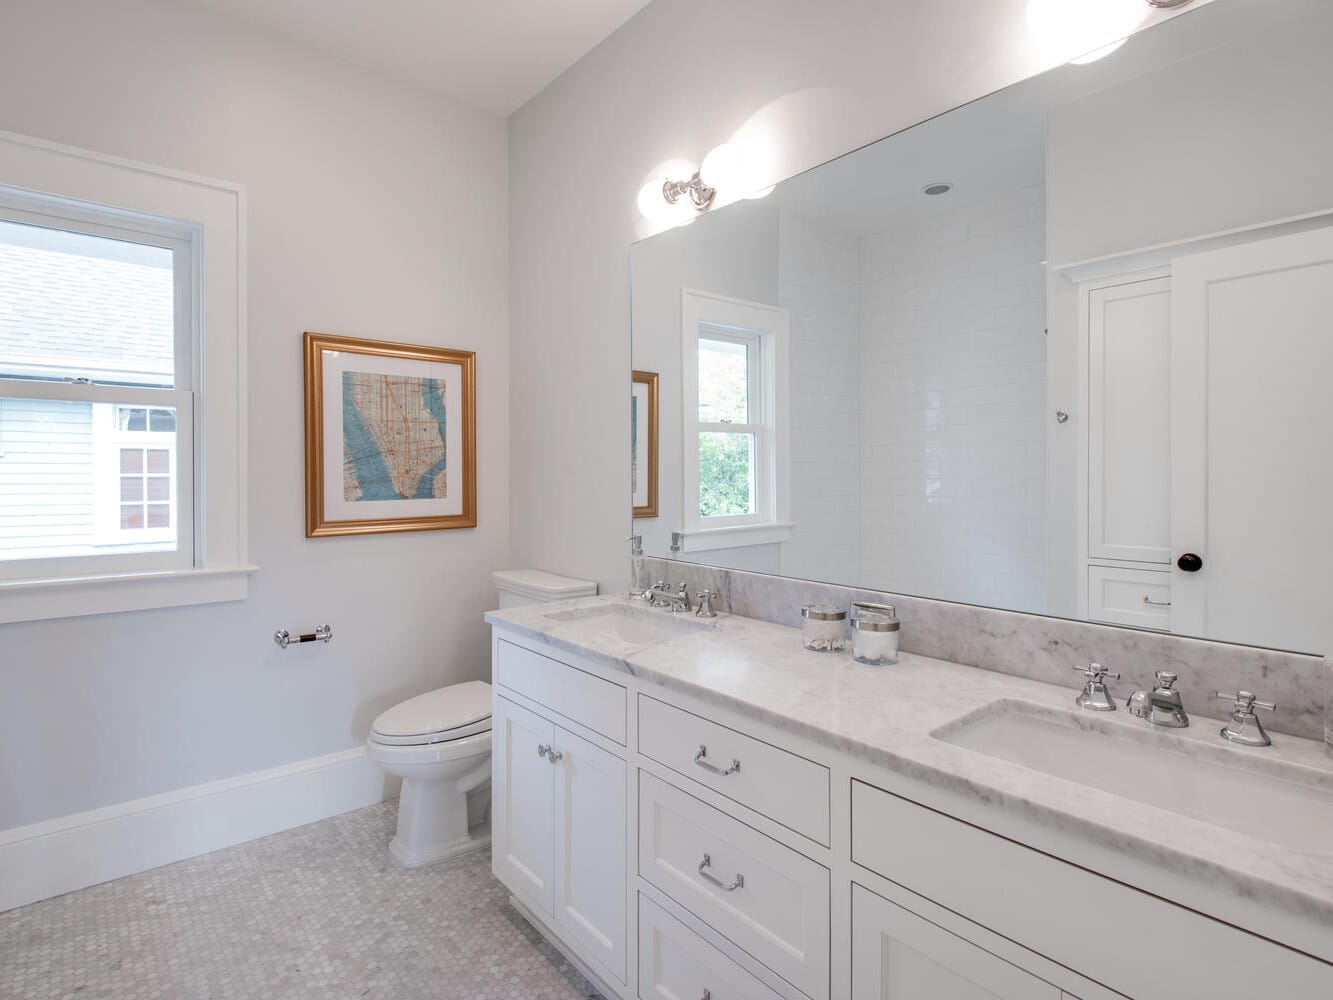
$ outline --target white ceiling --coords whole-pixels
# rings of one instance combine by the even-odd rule
[[[537,93],[647,4],[645,0],[372,0],[190,0],[297,41],[378,71],[402,78],[468,104],[507,116]]]

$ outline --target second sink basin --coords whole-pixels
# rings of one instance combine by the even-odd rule
[[[992,703],[931,733],[945,742],[1137,802],[1170,811],[1301,852],[1333,855],[1333,781],[1328,774],[1281,762],[1264,760],[1252,751],[1182,740],[1169,734],[1081,714],[1067,713],[1022,702],[1005,700]],[[1213,720],[1200,719],[1195,725],[1215,727]]]

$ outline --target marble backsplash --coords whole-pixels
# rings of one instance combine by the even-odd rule
[[[1072,699],[1082,683],[1071,667],[1097,660],[1122,677],[1109,685],[1120,704],[1131,691],[1150,686],[1154,669],[1176,671],[1185,707],[1191,715],[1225,720],[1229,706],[1214,697],[1219,690],[1247,689],[1278,706],[1262,719],[1269,730],[1318,740],[1325,738],[1326,672],[1333,669],[1323,658],[1164,634],[718,568],[651,557],[631,557],[631,585],[642,590],[658,579],[687,584],[692,595],[704,588],[713,591],[717,610],[799,628],[801,606],[818,602],[847,607],[854,599],[893,603],[902,622],[901,645],[905,651],[1069,687]]]

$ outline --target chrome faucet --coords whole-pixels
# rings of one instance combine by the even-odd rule
[[[1134,692],[1127,701],[1127,708],[1131,715],[1145,719],[1153,725],[1172,728],[1183,728],[1189,726],[1189,719],[1184,709],[1179,692],[1173,688],[1179,676],[1171,671],[1155,671],[1156,684],[1151,692],[1143,690]]]
[[[1249,746],[1269,746],[1272,742],[1255,713],[1255,708],[1274,712],[1276,704],[1258,700],[1254,693],[1244,690],[1233,692],[1217,692],[1216,698],[1233,702],[1233,710],[1229,722],[1221,731],[1221,736],[1228,741]]]
[[[648,590],[650,604],[655,607],[669,607],[672,613],[690,612],[692,608],[686,584],[681,582],[675,591],[665,580],[660,580]]]
[[[1112,673],[1104,666],[1094,662],[1085,668],[1075,665],[1072,669],[1083,673],[1087,679],[1082,691],[1076,698],[1076,704],[1083,708],[1096,711],[1116,711],[1116,705],[1105,682],[1105,678],[1120,679],[1119,673]]]

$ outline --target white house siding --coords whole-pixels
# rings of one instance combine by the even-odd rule
[[[86,402],[0,398],[0,558],[18,558],[58,554],[92,544],[94,528],[93,404]],[[38,541],[40,549],[31,548]]]

